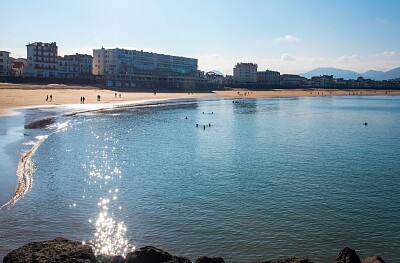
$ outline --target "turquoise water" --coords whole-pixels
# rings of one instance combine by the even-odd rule
[[[246,262],[292,256],[305,256],[317,262],[331,262],[345,245],[355,249],[362,258],[376,253],[388,262],[397,262],[400,257],[400,104],[400,97],[323,97],[244,100],[234,103],[230,100],[201,101],[89,113],[59,117],[57,125],[40,132],[50,135],[33,156],[35,167],[32,190],[15,205],[0,210],[0,258],[12,249],[28,242],[63,236],[91,243],[98,253],[124,253],[133,247],[152,245],[193,260],[202,255],[221,256],[228,262]]]

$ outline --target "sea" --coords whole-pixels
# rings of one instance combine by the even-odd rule
[[[223,257],[226,262],[250,262],[291,257],[306,257],[315,262],[332,262],[345,246],[355,249],[361,258],[377,254],[387,262],[400,262],[400,96],[331,96],[327,97],[290,97],[259,99],[215,99],[175,100],[96,110],[81,110],[71,107],[24,109],[19,116],[0,117],[0,205],[7,203],[14,194],[18,173],[27,185],[20,196],[0,209],[0,260],[13,249],[29,242],[47,240],[60,236],[89,243],[97,254],[125,254],[136,248],[150,245],[193,260],[203,255]],[[54,123],[47,127],[38,129],[25,129],[24,125],[45,118],[54,118]]]

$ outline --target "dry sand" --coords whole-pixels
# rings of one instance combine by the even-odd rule
[[[400,91],[378,90],[347,90],[325,89],[306,89],[286,90],[254,91],[240,89],[221,91],[217,91],[206,93],[173,93],[157,92],[156,95],[152,92],[120,92],[106,89],[102,89],[92,86],[82,86],[60,85],[53,84],[45,85],[15,84],[0,83],[0,116],[10,116],[18,113],[15,109],[30,107],[51,107],[63,105],[80,105],[80,98],[85,96],[85,108],[97,108],[108,105],[132,103],[142,101],[175,99],[206,98],[228,98],[232,99],[247,98],[291,97],[296,96],[327,96],[352,95],[382,95],[386,94],[395,95],[400,95]],[[52,101],[46,101],[46,96],[52,95]],[[97,95],[101,96],[100,101],[97,101]],[[117,97],[114,96],[117,92]],[[118,97],[121,93],[121,98]]]

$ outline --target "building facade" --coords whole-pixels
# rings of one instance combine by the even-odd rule
[[[58,48],[56,42],[48,43],[36,42],[34,43],[30,43],[27,45],[27,65],[25,73],[26,76],[37,77],[57,77],[58,62],[57,60]]]
[[[257,74],[257,82],[261,84],[264,84],[274,86],[280,85],[280,72],[268,70],[264,71],[258,71]]]
[[[238,64],[234,67],[233,72],[234,81],[240,83],[253,83],[257,82],[257,64],[251,63],[236,63]]]
[[[290,74],[282,74],[280,78],[280,85],[283,86],[302,86],[304,81],[307,79],[298,75]]]
[[[6,51],[0,51],[0,76],[10,76],[11,74],[11,65],[10,56],[10,52]]]
[[[66,55],[63,57],[58,57],[58,71],[57,76],[63,78],[75,78],[88,77],[92,75],[92,62],[93,58],[91,55],[81,54],[76,53],[75,55]]]
[[[120,48],[110,49],[106,49],[102,48],[93,50],[93,75],[116,76],[130,76],[140,74],[165,76],[196,74],[198,65],[197,59],[174,56],[154,53],[134,50],[118,49]]]
[[[311,86],[314,87],[325,87],[323,88],[330,87],[335,87],[335,82],[333,76],[334,75],[325,75],[321,76],[315,76],[311,78]]]
[[[16,59],[12,59],[12,76],[19,77],[25,76],[24,75],[24,73],[27,63],[26,59],[22,58],[18,58]]]

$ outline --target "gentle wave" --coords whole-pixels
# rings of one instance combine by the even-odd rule
[[[12,198],[0,208],[6,207],[14,204],[24,196],[31,189],[32,185],[33,177],[32,179],[34,166],[33,164],[32,157],[33,155],[39,147],[48,137],[47,135],[43,136],[37,136],[38,141],[34,144],[32,148],[24,153],[23,157],[19,161],[17,170],[16,174],[18,178],[15,192]]]

